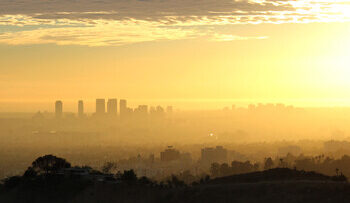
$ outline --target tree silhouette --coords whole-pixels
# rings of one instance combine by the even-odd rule
[[[220,164],[216,163],[212,163],[210,170],[211,175],[214,177],[215,177],[219,176],[220,172]]]
[[[187,170],[183,172],[178,175],[177,177],[181,180],[188,184],[193,182],[197,179],[196,178],[194,175],[193,176],[189,170]]]
[[[219,171],[220,176],[227,176],[231,174],[231,169],[227,163],[223,163],[222,165],[221,163],[220,169],[220,173]]]
[[[181,187],[186,186],[185,182],[180,180],[174,175],[172,175],[170,180],[167,181],[168,185],[171,187]]]
[[[145,176],[144,176],[140,178],[139,181],[140,183],[146,185],[153,184],[151,180]]]
[[[268,158],[265,160],[264,169],[267,170],[272,168],[274,164],[270,156],[269,158]]]
[[[137,180],[137,177],[133,169],[129,170],[123,171],[125,172],[121,175],[120,179],[121,177],[121,180],[131,182],[133,182]]]
[[[34,167],[28,167],[28,168],[25,172],[23,176],[26,177],[33,177],[37,176],[37,172],[32,168]]]
[[[45,173],[46,174],[50,174],[57,173],[57,171],[58,171],[65,168],[70,168],[71,166],[71,164],[64,159],[51,155],[45,155],[45,156],[37,158],[32,164],[32,167],[29,167],[25,174],[30,175],[30,174],[34,174],[34,171],[37,174]]]
[[[112,173],[115,169],[116,171],[117,167],[116,163],[110,162],[105,162],[103,166],[102,167],[102,172],[105,173]]]

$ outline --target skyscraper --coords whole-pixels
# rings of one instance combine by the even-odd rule
[[[127,109],[127,101],[123,99],[121,100],[120,101],[120,116],[123,117],[127,114],[128,110]]]
[[[55,106],[55,114],[56,118],[62,118],[63,112],[63,105],[62,101],[56,101]]]
[[[96,115],[104,115],[105,113],[105,99],[96,99]]]
[[[82,100],[81,100],[79,101],[78,102],[78,117],[82,118],[84,115],[84,104]]]
[[[117,108],[118,110],[117,103],[117,99],[109,99],[107,103],[107,111],[108,115],[113,115],[113,116],[117,115]]]

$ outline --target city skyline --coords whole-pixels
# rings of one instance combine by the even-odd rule
[[[105,116],[111,117],[118,116],[122,118],[127,118],[130,114],[134,114],[138,116],[147,116],[150,112],[150,114],[159,112],[164,113],[173,113],[173,106],[167,106],[164,108],[159,105],[149,107],[148,105],[140,104],[136,107],[128,107],[126,99],[119,99],[119,109],[118,106],[118,99],[114,98],[109,98],[106,103],[106,99],[99,98],[95,100],[95,112],[85,112],[85,104],[84,100],[78,100],[76,111],[70,112],[72,111],[66,111],[63,107],[64,103],[60,100],[55,101],[54,109],[55,117],[59,119],[63,118],[65,113],[72,113],[76,114],[80,118],[85,118],[89,113],[93,116],[101,117],[107,117]]]
[[[291,203],[307,201],[311,203],[336,202],[350,202],[350,0],[0,0],[0,203],[65,203],[162,202],[177,203],[234,202]]]
[[[128,102],[132,108],[137,108],[141,103],[150,106],[155,106],[159,105],[164,106],[172,106],[176,107],[176,110],[217,110],[234,105],[239,108],[247,108],[251,104],[283,104],[288,106],[292,106],[300,108],[350,108],[350,100],[344,99],[317,100],[317,99],[304,100],[292,99],[287,100],[273,99],[257,100],[241,99],[243,100],[235,99],[228,99],[218,100],[214,99],[192,100],[183,99],[173,100],[148,100],[128,99]],[[40,111],[55,112],[52,103],[54,100],[31,102],[0,102],[0,113],[33,113]],[[84,99],[84,112],[89,113],[93,113],[96,109],[95,101],[94,97],[89,99]],[[65,107],[66,111],[71,112],[76,112],[77,101],[81,100],[81,98],[76,99],[64,99]]]

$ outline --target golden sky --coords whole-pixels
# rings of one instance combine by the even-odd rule
[[[127,98],[137,101],[209,101],[227,101],[244,100],[253,102],[266,101],[277,101],[301,105],[348,105],[350,101],[350,0],[292,0],[164,0],[75,0],[53,0],[49,1],[35,0],[1,0],[0,8],[0,102],[49,102],[58,99],[73,101],[80,99],[93,100],[98,97],[108,97]]]

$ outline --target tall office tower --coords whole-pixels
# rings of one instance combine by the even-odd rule
[[[118,110],[117,103],[117,99],[109,99],[107,103],[107,111],[108,115],[113,115],[113,116],[117,115],[117,108]]]
[[[96,99],[96,115],[104,115],[105,113],[105,99]]]
[[[63,112],[63,105],[62,101],[56,101],[55,106],[55,114],[56,118],[62,118]]]
[[[82,118],[84,115],[84,104],[82,100],[79,100],[78,103],[78,117]]]
[[[127,114],[128,110],[127,109],[127,101],[123,99],[124,100],[120,100],[120,116],[123,117]]]

